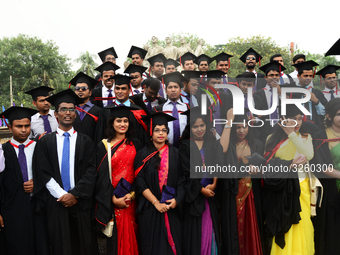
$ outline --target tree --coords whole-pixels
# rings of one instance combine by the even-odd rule
[[[21,100],[19,93],[41,85],[46,85],[60,89],[67,87],[65,83],[65,77],[69,78],[71,73],[69,60],[66,56],[59,53],[59,49],[53,41],[44,42],[40,39],[36,37],[30,37],[26,35],[20,34],[18,36],[9,38],[5,37],[0,40],[0,94],[6,96],[2,102],[5,107],[9,107],[9,98],[10,76],[12,76],[13,92],[14,98],[16,105],[21,105],[21,102],[16,102],[16,100]],[[31,101],[27,95],[24,97],[26,101]]]
[[[75,59],[75,62],[81,64],[81,67],[77,70],[77,74],[79,72],[83,72],[89,76],[94,77],[95,77],[95,70],[94,70],[98,65],[94,60],[95,57],[96,59],[96,55],[94,54],[89,54],[89,52],[87,51],[80,54],[79,58]]]

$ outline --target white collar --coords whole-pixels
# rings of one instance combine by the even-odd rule
[[[46,114],[52,116],[50,117],[55,116],[53,114],[53,110],[49,109],[49,112]],[[39,117],[42,116],[38,111],[37,115],[37,119],[41,118]]]
[[[26,145],[31,141],[28,137],[24,143],[20,143],[17,141],[12,137],[10,142],[18,146],[22,144],[26,146]]]
[[[57,134],[62,137],[64,136],[62,135],[66,132],[62,130],[58,127],[57,130]],[[68,131],[66,131],[70,134],[70,138],[75,132],[75,131],[73,127]]]

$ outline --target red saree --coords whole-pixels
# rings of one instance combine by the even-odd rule
[[[120,209],[114,208],[117,230],[117,245],[119,255],[137,255],[138,253],[137,235],[138,231],[136,221],[136,202],[137,201],[133,200],[128,208]],[[136,150],[132,143],[128,145],[125,143],[119,146],[119,147],[114,154],[111,159],[112,169],[112,184],[115,188],[121,178],[123,178],[132,184],[135,178],[134,173],[134,167],[133,165],[136,154]]]

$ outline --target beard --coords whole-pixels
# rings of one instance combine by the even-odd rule
[[[255,67],[255,62],[254,64],[252,63],[248,63],[247,65],[246,63],[246,68],[249,69],[254,69]]]

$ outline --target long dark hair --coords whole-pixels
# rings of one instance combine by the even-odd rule
[[[256,151],[257,148],[254,142],[254,137],[252,129],[249,125],[248,127],[248,134],[246,135],[244,139],[246,139],[248,143],[249,147],[255,151]],[[236,131],[237,129],[237,125],[233,125],[231,130],[230,139],[231,143],[234,145],[236,145],[237,141],[237,135]]]
[[[333,126],[332,125],[332,123],[335,116],[338,110],[339,112],[340,108],[340,98],[334,98],[328,102],[325,107],[325,111],[327,115],[328,114],[331,119],[330,121],[327,117],[326,117],[324,125],[325,125],[325,128]]]
[[[204,123],[205,123],[206,127],[206,131],[203,137],[203,140],[212,140],[216,139],[210,130],[212,127],[212,123],[205,118],[203,117],[198,116],[194,118],[188,118],[188,122],[182,134],[182,136],[179,142],[183,141],[190,138],[191,137],[193,137],[192,131],[191,130],[193,125],[196,123],[197,119],[201,118]]]
[[[116,132],[113,126],[114,120],[118,117],[112,117],[108,120],[107,125],[104,133],[104,137],[111,141],[112,140],[116,137]],[[129,126],[127,131],[125,134],[126,140],[126,144],[129,144],[134,136],[134,128],[130,118],[128,118]]]
[[[152,140],[150,139],[147,144],[148,154],[150,154],[157,150]],[[161,158],[159,157],[159,153],[158,151],[154,157],[152,158],[155,158],[154,167],[157,168],[160,164]],[[157,125],[152,125],[152,133],[153,133],[156,126]],[[167,133],[169,133],[169,129],[168,125],[165,125],[166,129],[167,129]],[[168,139],[167,141],[166,139],[165,144],[169,145]],[[147,165],[149,162],[148,160]],[[152,138],[152,135],[151,136]]]
[[[281,127],[276,123],[273,129],[272,135],[271,136],[268,140],[266,144],[265,149],[267,152],[271,150],[279,143],[284,139],[285,139],[288,137],[287,135]],[[304,121],[303,121],[299,131],[300,133],[305,135],[308,134],[305,127]],[[297,116],[296,115],[294,116],[286,116],[287,118],[291,117],[290,118]]]

